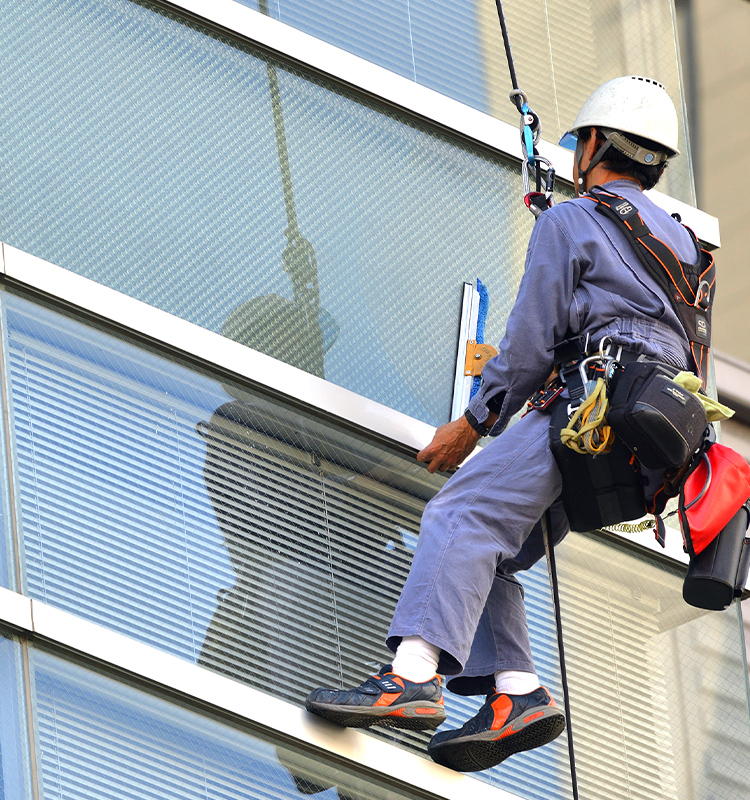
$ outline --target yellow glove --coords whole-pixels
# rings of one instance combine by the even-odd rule
[[[697,396],[704,408],[708,422],[717,422],[731,418],[735,412],[728,407],[699,391],[701,387],[701,380],[691,372],[683,371],[674,376],[673,381]]]

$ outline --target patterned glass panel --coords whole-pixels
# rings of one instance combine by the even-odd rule
[[[740,608],[737,601],[725,612],[703,611],[686,604],[682,598],[683,569],[640,555],[597,535],[570,535],[559,548],[561,595],[577,772],[582,797],[605,800],[683,800],[687,798],[737,800],[750,796],[750,716]]]
[[[46,800],[254,800],[290,800],[312,794],[320,800],[406,800],[411,794],[339,766],[315,752],[273,741],[263,734],[215,718],[42,651],[32,651],[35,705],[41,784]]]
[[[0,632],[0,799],[5,800],[26,800],[32,796],[32,787],[29,752],[29,733],[26,720],[25,695],[23,672],[23,658],[19,641],[11,637],[9,633]]]
[[[519,84],[527,93],[531,106],[540,114],[545,138],[556,143],[573,121],[583,101],[600,84],[619,75],[634,74],[655,78],[666,85],[678,110],[680,122],[680,150],[687,155],[673,162],[659,188],[686,202],[695,202],[688,143],[673,0],[515,0],[504,4]],[[381,3],[352,0],[325,0],[311,4],[302,0],[236,0],[243,5],[260,10],[281,21],[512,124],[518,124],[518,112],[508,97],[511,85],[495,0],[391,0]]]
[[[5,36],[0,44],[0,69],[3,75],[3,146],[0,150],[0,239],[15,246],[432,424],[447,422],[450,408],[462,287],[480,277],[492,296],[486,340],[498,342],[517,290],[533,219],[522,203],[519,169],[395,112],[260,56],[257,52],[141,4],[120,0],[10,0],[2,5]]]

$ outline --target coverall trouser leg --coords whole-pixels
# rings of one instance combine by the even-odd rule
[[[558,500],[563,482],[549,446],[549,415],[532,411],[499,436],[461,467],[426,506],[413,562],[392,621],[386,644],[394,651],[403,636],[418,635],[442,650],[437,671],[448,676],[460,676],[452,690],[468,694],[486,692],[487,680],[500,670],[534,671],[521,585],[513,576],[516,571],[529,568],[545,554],[539,521],[546,509],[553,507],[551,537],[556,544],[568,532],[568,521]]]

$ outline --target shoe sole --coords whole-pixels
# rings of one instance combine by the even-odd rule
[[[308,711],[344,727],[359,728],[366,728],[377,725],[414,730],[436,729],[446,718],[444,707],[440,704],[432,702],[413,702],[380,707],[364,707],[316,703],[308,700],[305,707]]]
[[[521,717],[517,718],[499,730],[492,730],[449,740],[428,746],[428,751],[433,760],[442,765],[460,772],[472,772],[486,770],[500,763],[513,754],[532,749],[548,743],[560,735],[566,726],[565,716],[559,709],[549,706],[531,708]]]

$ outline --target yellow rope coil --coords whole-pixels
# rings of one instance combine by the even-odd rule
[[[651,518],[637,523],[619,523],[603,527],[603,530],[612,532],[635,533],[640,533],[655,527],[656,523],[655,519]]]
[[[572,416],[567,426],[561,430],[561,441],[577,453],[594,455],[610,452],[614,439],[614,431],[606,424],[605,417],[608,406],[606,383],[603,378],[598,378],[593,390]]]

